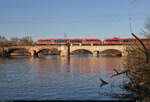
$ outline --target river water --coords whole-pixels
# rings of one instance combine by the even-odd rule
[[[53,55],[51,56],[43,56],[39,58],[23,57],[0,58],[0,100],[56,100],[116,100],[120,99],[120,98],[112,96],[112,94],[121,93],[119,94],[130,93],[125,90],[121,88],[122,82],[125,78],[126,77],[122,75],[115,77],[111,78],[112,73],[113,75],[113,70],[114,68],[120,70],[122,70],[123,67],[124,57],[93,57],[89,55],[75,55],[70,57],[70,59],[65,58],[57,56],[58,55]],[[101,83],[102,82],[98,79],[101,78],[108,82],[109,84],[101,86],[100,88]]]

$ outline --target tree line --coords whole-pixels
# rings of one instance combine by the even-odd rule
[[[8,40],[5,36],[1,36],[0,34],[0,46],[14,45],[33,45],[34,43],[31,36],[25,36],[21,38],[16,37],[12,37],[9,39]]]

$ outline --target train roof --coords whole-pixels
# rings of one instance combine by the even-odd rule
[[[59,38],[60,39],[51,38],[53,39],[37,39],[40,40],[70,40],[75,39],[75,40],[79,39],[80,40],[84,38],[77,38],[65,39],[61,38],[63,39]],[[91,39],[96,40],[101,40],[97,38],[85,38],[85,40],[93,40]]]
[[[134,38],[108,38],[103,40],[111,40],[115,39],[116,40],[125,40],[132,39],[136,39]],[[150,38],[139,38],[142,39],[150,39]]]

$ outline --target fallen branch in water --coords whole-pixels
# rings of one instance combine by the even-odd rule
[[[116,72],[116,74],[113,74],[111,77],[117,76],[121,74],[126,74],[131,70],[127,69],[129,70],[126,70],[119,72],[115,69],[112,70]]]
[[[103,87],[101,86],[105,85],[109,83],[105,81],[101,78],[98,79],[102,82],[101,83],[100,87]]]

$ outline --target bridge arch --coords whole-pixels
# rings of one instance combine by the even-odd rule
[[[76,49],[70,52],[72,54],[93,54],[93,51],[91,51],[87,49]]]
[[[40,49],[35,53],[40,54],[60,54],[60,51],[56,48],[42,48],[44,49]]]
[[[102,51],[100,51],[100,54],[103,54],[113,56],[122,56],[122,52],[123,53],[121,50],[117,49],[106,49]]]
[[[16,55],[28,55],[29,57],[30,53],[29,50],[25,48],[9,48],[11,49],[7,49],[7,54],[9,57],[12,53],[16,52],[14,53],[19,53]]]

